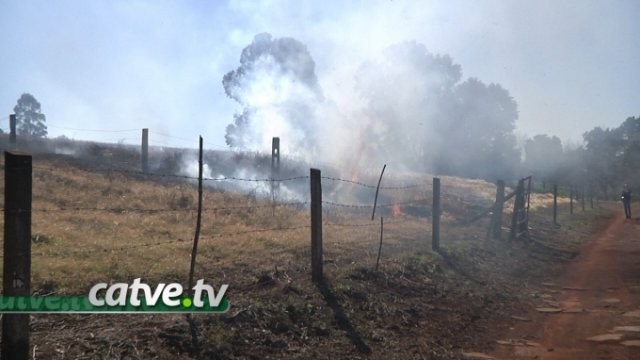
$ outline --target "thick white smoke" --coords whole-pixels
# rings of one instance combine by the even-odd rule
[[[323,94],[315,74],[315,64],[306,47],[297,40],[289,38],[273,38],[268,34],[259,34],[242,52],[239,67],[225,75],[223,82],[227,95],[242,105],[242,113],[236,114],[234,123],[227,127],[226,139],[229,146],[260,151],[269,150],[272,137],[281,137],[282,154],[297,156],[311,162],[322,161],[337,165],[347,177],[369,169],[377,170],[385,162],[397,170],[430,171],[484,178],[508,177],[519,157],[515,147],[514,124],[517,117],[517,106],[506,90],[495,84],[487,85],[473,78],[462,81],[462,70],[450,57],[431,54],[422,43],[406,42],[390,46],[377,58],[363,63],[353,75],[355,86],[352,90],[360,99],[339,109],[330,94]]]

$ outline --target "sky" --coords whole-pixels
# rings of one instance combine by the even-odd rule
[[[238,67],[242,49],[251,43],[255,35],[267,31],[275,37],[293,37],[306,45],[316,65],[316,74],[325,96],[347,113],[358,100],[354,85],[354,73],[363,62],[378,57],[387,46],[404,41],[417,41],[434,54],[447,54],[462,67],[463,78],[475,77],[486,83],[497,83],[507,90],[518,104],[517,134],[522,138],[542,134],[559,136],[565,142],[580,142],[583,133],[597,126],[616,127],[628,117],[640,115],[640,19],[639,0],[511,1],[376,1],[323,0],[264,1],[62,0],[56,1],[0,0],[0,128],[8,129],[8,117],[21,94],[28,91],[38,99],[47,118],[49,137],[64,135],[70,138],[139,144],[141,128],[149,128],[151,145],[196,146],[198,134],[203,136],[206,148],[225,148],[225,127],[232,122],[234,113],[241,111],[240,105],[225,95],[221,80],[226,73]]]

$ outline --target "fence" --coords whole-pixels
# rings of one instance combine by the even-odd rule
[[[433,182],[423,181],[417,184],[402,184],[387,186],[381,176],[377,185],[333,176],[322,176],[320,169],[311,169],[309,175],[303,174],[280,179],[280,160],[279,141],[273,141],[271,174],[269,178],[203,177],[202,140],[199,153],[199,176],[151,172],[144,161],[139,170],[110,168],[108,173],[149,179],[153,178],[198,181],[198,208],[176,208],[121,206],[75,206],[67,204],[55,207],[31,207],[30,185],[27,201],[15,203],[12,196],[16,196],[15,184],[31,184],[32,168],[37,173],[56,174],[60,169],[38,165],[31,166],[29,155],[29,170],[15,173],[11,156],[17,156],[26,164],[27,156],[5,153],[5,212],[4,292],[9,295],[18,282],[23,293],[30,294],[30,267],[31,249],[25,250],[26,244],[31,244],[30,223],[32,213],[106,213],[116,216],[136,214],[141,216],[165,213],[195,213],[197,218],[189,271],[189,285],[193,282],[203,213],[219,214],[227,212],[285,207],[310,211],[307,225],[293,224],[253,228],[240,231],[209,234],[212,239],[271,232],[309,231],[311,275],[313,282],[324,282],[325,251],[333,245],[323,240],[323,236],[331,235],[335,229],[371,229],[370,234],[375,234],[377,252],[375,269],[377,269],[391,231],[401,231],[395,225],[411,227],[412,234],[402,233],[398,239],[412,238],[424,245],[415,249],[431,248],[436,251],[447,245],[447,238],[440,238],[441,218],[456,214],[455,226],[471,224],[490,215],[487,234],[494,238],[502,238],[505,204],[514,198],[510,239],[526,238],[529,231],[529,212],[532,189],[531,177],[521,179],[515,189],[508,193],[503,181],[498,181],[494,195],[481,197],[482,201],[473,198],[474,194],[457,187],[450,187],[447,178],[433,178]],[[309,201],[280,202],[273,194],[271,203],[242,206],[230,205],[207,207],[203,200],[203,182],[235,182],[268,183],[273,191],[284,183],[309,181]],[[18,338],[3,339],[3,350],[14,354],[21,353],[26,339],[28,352],[28,336],[18,329],[25,328],[24,317],[3,316],[4,334],[13,334]],[[367,196],[355,196],[372,201],[347,203],[323,199],[323,185],[335,190],[335,183],[367,191]],[[116,247],[109,251],[126,251],[131,249],[190,243],[181,239],[130,244]],[[23,232],[12,232],[9,224],[15,223],[16,213],[23,217]],[[18,264],[6,260],[17,259],[16,251],[29,257]],[[554,222],[557,214],[557,186],[554,186]],[[77,255],[84,254],[82,248],[64,250]],[[375,209],[380,209],[380,222],[374,220]],[[384,201],[377,203],[380,190],[386,196]],[[491,198],[495,199],[489,207],[481,207]],[[442,225],[450,227],[453,221],[447,219]],[[148,141],[148,131],[143,137],[143,144]],[[349,220],[363,219],[359,221],[336,221],[342,218]],[[372,212],[372,217],[360,216]],[[385,216],[391,217],[391,221],[384,221]],[[573,213],[573,195],[570,204]],[[28,331],[28,316],[25,324]],[[583,211],[585,201],[582,195]]]

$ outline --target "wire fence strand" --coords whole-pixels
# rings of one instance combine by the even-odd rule
[[[360,186],[365,188],[376,189],[378,185],[371,185],[356,181],[344,179],[334,177],[322,176],[321,179],[339,182],[347,183]],[[422,185],[416,184],[410,184],[412,185],[400,186],[380,186],[380,189],[389,190],[403,190],[420,187]]]

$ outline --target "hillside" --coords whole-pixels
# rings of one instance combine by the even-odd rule
[[[549,194],[532,194],[531,240],[507,241],[507,228],[502,240],[486,240],[487,218],[468,225],[464,221],[493,202],[496,187],[483,181],[443,177],[442,254],[431,252],[430,203],[431,177],[417,175],[389,185],[414,184],[418,187],[382,190],[378,215],[385,217],[380,269],[374,271],[380,236],[380,220],[370,221],[371,189],[340,180],[322,179],[325,192],[334,201],[324,208],[324,261],[326,284],[316,287],[310,280],[309,208],[306,197],[272,200],[261,193],[264,185],[252,178],[244,188],[205,187],[203,222],[195,276],[216,283],[228,283],[231,308],[225,315],[194,315],[195,327],[190,329],[184,315],[33,315],[31,341],[38,359],[75,358],[312,358],[460,358],[463,351],[482,351],[493,347],[492,335],[506,330],[511,317],[535,297],[546,278],[558,272],[590,232],[592,217],[603,216],[601,210],[578,211],[570,217],[563,198],[559,228],[550,222]],[[139,276],[150,284],[175,281],[186,285],[195,225],[197,191],[192,178],[144,175],[132,169],[90,165],[69,155],[34,155],[33,185],[32,294],[84,295],[97,282],[129,282]],[[308,188],[308,178],[291,179],[300,189]],[[505,208],[504,224],[509,224],[509,208]],[[210,186],[222,181],[209,181]]]

